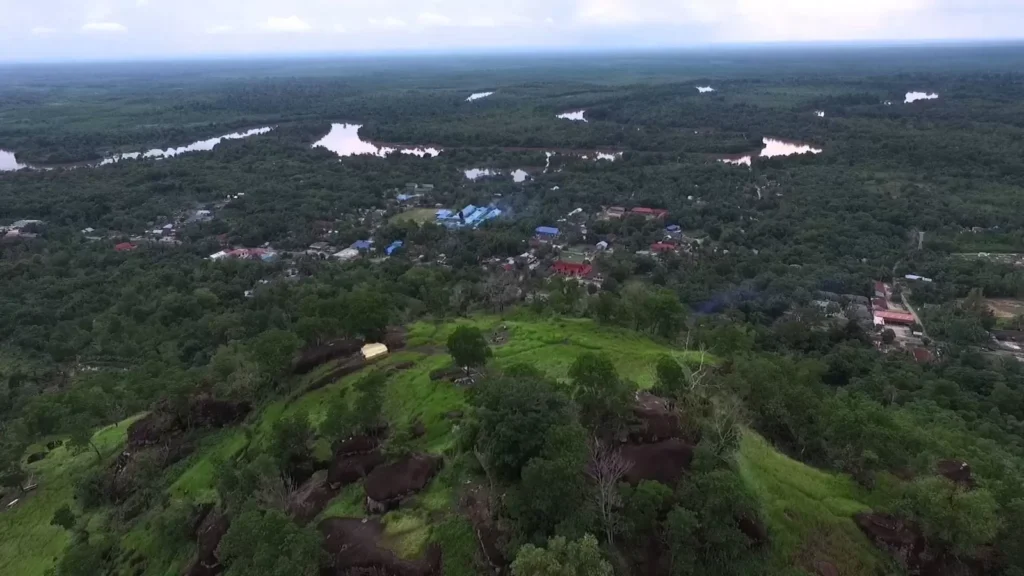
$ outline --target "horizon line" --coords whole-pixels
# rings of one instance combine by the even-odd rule
[[[468,48],[369,50],[330,51],[264,52],[213,52],[201,54],[161,55],[152,54],[135,57],[87,58],[51,58],[0,60],[0,66],[52,65],[71,64],[132,64],[152,62],[189,62],[204,61],[237,62],[277,60],[362,59],[378,57],[393,58],[442,57],[487,57],[520,55],[553,56],[595,54],[618,55],[647,54],[693,53],[753,49],[843,49],[1007,47],[1019,46],[1024,49],[1024,37],[1018,38],[945,38],[923,39],[849,40],[731,42],[713,42],[658,46],[632,45],[601,47],[583,45],[567,46],[524,46]]]

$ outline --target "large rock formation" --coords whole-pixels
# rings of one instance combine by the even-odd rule
[[[669,486],[674,486],[691,467],[694,451],[692,446],[677,438],[673,438],[653,444],[625,444],[620,449],[620,454],[627,460],[633,464],[624,476],[624,480],[634,485],[644,480],[654,480]]]
[[[444,464],[440,457],[424,454],[410,454],[395,462],[375,468],[366,479],[365,486],[367,497],[367,507],[372,512],[383,512],[396,507],[402,498],[422,490]]]
[[[417,561],[403,560],[380,544],[383,533],[383,527],[377,519],[339,518],[328,518],[318,523],[318,529],[324,536],[323,548],[329,557],[328,565],[321,570],[322,576],[348,576],[352,574],[377,574],[391,576],[430,576],[441,573],[441,557],[440,550],[434,546],[428,549],[425,558]]]

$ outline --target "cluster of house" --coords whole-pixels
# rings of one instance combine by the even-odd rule
[[[278,253],[271,248],[267,247],[262,248],[239,248],[228,250],[222,250],[208,257],[210,260],[215,261],[228,259],[253,260],[271,264],[279,259]]]
[[[18,220],[7,226],[0,226],[0,238],[8,239],[29,238],[33,238],[37,236],[36,230],[43,225],[43,220]]]
[[[479,207],[471,204],[458,211],[454,211],[447,209],[439,209],[436,213],[436,222],[441,225],[451,229],[466,227],[476,228],[485,222],[499,217],[502,213],[501,209],[492,204],[487,206]]]
[[[351,261],[363,255],[372,251],[375,243],[371,238],[367,240],[359,240],[355,242],[348,247],[335,252],[335,248],[326,242],[319,242],[312,244],[306,252],[309,255],[318,255],[324,258],[328,257],[343,262]],[[390,256],[403,247],[404,243],[400,240],[396,240],[387,246],[384,251],[387,256]]]
[[[405,191],[397,194],[396,199],[400,202],[408,202],[426,195],[434,191],[434,184],[406,183],[405,187]]]
[[[907,326],[913,326],[916,322],[916,318],[912,313],[905,311],[893,309],[889,302],[889,292],[888,287],[881,281],[875,283],[874,290],[874,294],[871,300],[874,326],[883,327],[888,325]]]
[[[628,215],[639,215],[649,220],[666,218],[668,210],[643,207],[637,207],[630,209],[618,206],[613,206],[604,209],[604,217],[608,219],[620,219]]]

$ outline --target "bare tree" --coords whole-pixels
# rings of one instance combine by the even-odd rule
[[[296,487],[292,479],[282,474],[274,474],[260,477],[259,487],[255,494],[257,501],[266,508],[275,509],[287,514],[289,508],[289,504]]]
[[[606,531],[606,538],[609,544],[613,546],[613,533],[618,520],[617,515],[617,509],[621,504],[618,489],[618,484],[622,477],[629,471],[633,464],[618,452],[603,445],[598,439],[594,437],[589,444],[590,454],[590,460],[587,470],[588,475],[594,480],[597,489],[594,494],[595,502]]]

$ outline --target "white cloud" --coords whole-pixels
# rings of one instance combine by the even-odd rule
[[[418,14],[417,21],[420,25],[428,27],[437,26],[450,26],[452,22],[451,18],[440,14],[428,12]]]
[[[123,25],[116,22],[89,22],[82,26],[81,30],[84,32],[107,33],[119,33],[124,32],[128,29]]]
[[[31,34],[39,36],[47,36],[56,33],[57,29],[50,27],[38,26],[31,29]]]
[[[216,26],[211,26],[206,29],[206,34],[226,34],[234,32],[237,29],[231,25],[214,25]]]
[[[141,6],[146,6],[149,4],[149,0],[136,0],[136,6],[143,7]]]
[[[368,21],[371,26],[384,29],[402,29],[408,27],[408,24],[403,20],[389,16],[381,19],[375,18],[369,18]]]
[[[263,26],[263,29],[272,32],[305,32],[310,30],[311,26],[299,17],[293,15],[288,17],[269,17]]]

